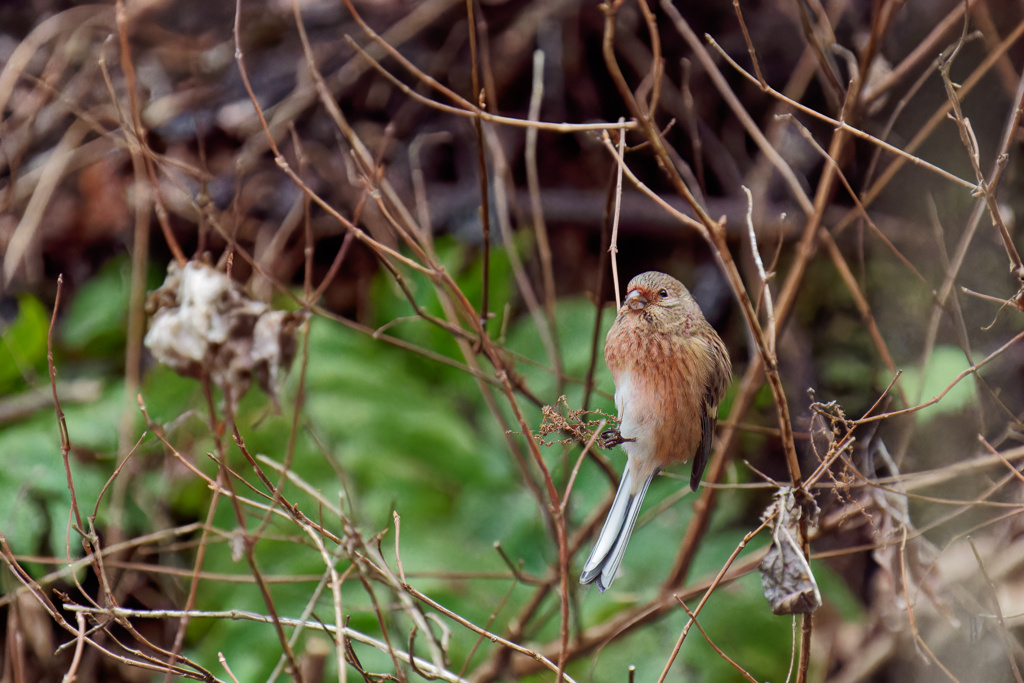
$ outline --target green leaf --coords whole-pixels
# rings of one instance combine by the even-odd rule
[[[100,400],[81,404],[62,405],[71,441],[77,447],[84,448],[103,453],[116,453],[118,446],[117,428],[120,418],[126,407],[123,381],[109,381]],[[136,405],[133,409],[138,413]]]
[[[97,355],[113,352],[123,347],[128,313],[130,274],[130,262],[127,256],[119,256],[106,263],[96,274],[80,287],[67,308],[60,327],[61,337],[65,346],[75,350],[88,350]]]
[[[911,401],[920,396],[920,401],[924,402],[940,395],[963,371],[967,370],[970,366],[962,350],[953,346],[944,345],[935,347],[925,371],[918,368],[911,368],[904,370],[903,376],[904,388]],[[974,380],[969,376],[965,376],[936,403],[915,413],[922,419],[929,420],[947,413],[958,411],[977,402]]]
[[[10,325],[0,327],[0,394],[14,393],[25,389],[25,377],[36,374],[46,377],[46,361],[47,351],[46,342],[50,316],[44,306],[35,298],[28,295],[23,295],[18,298],[18,315]]]
[[[65,555],[66,529],[71,499],[61,452],[56,420],[52,411],[42,411],[34,418],[0,430],[0,492],[0,519],[4,519],[3,532],[15,553],[37,554],[46,553],[59,557]],[[72,454],[69,458],[79,505],[88,506],[95,501],[104,479],[98,468],[79,463]],[[73,538],[70,549],[75,556],[81,553],[81,544]],[[92,512],[90,508],[82,510],[83,517]],[[48,544],[44,541],[49,534]]]

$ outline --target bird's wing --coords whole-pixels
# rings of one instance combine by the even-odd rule
[[[717,406],[712,402],[714,398],[710,388],[706,393],[702,403],[700,416],[702,436],[696,452],[693,459],[690,482],[691,491],[696,491],[700,483],[705,468],[710,457],[717,418]]]

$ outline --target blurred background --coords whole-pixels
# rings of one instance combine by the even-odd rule
[[[1019,121],[1024,95],[1024,9],[1000,0],[654,2],[244,0],[240,4],[159,0],[97,5],[21,0],[0,5],[0,503],[3,681],[209,679],[521,680],[659,680],[851,681],[1021,680],[1024,591],[1021,542],[1022,285],[1015,218],[1022,210]],[[644,270],[663,270],[685,282],[729,347],[736,375],[719,417],[719,441],[703,488],[688,494],[686,467],[654,482],[618,580],[605,595],[577,586],[577,576],[625,462],[621,450],[581,449],[615,407],[602,349],[619,287]],[[725,246],[774,348],[802,472],[821,513],[810,528],[811,567],[823,601],[808,625],[771,612],[756,569],[772,538],[760,521],[778,485],[791,481],[775,403],[719,246],[679,215],[694,216],[639,126],[629,127],[616,222],[618,119],[633,120],[632,97],[661,132],[672,165],[713,220],[723,219]],[[171,337],[143,342],[155,319],[178,313]],[[529,438],[553,419],[547,405],[578,429]],[[216,287],[188,290],[180,273],[193,269]],[[692,630],[689,615],[722,571]],[[351,629],[336,641],[323,623]]]

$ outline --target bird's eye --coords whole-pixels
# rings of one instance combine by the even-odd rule
[[[669,295],[667,290],[663,288],[658,293],[659,297],[663,299],[668,298]]]

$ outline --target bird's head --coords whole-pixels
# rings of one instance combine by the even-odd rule
[[[686,287],[676,279],[664,273],[653,271],[649,271],[636,276],[628,283],[627,292],[623,305],[624,309],[635,311],[643,311],[651,307],[658,309],[667,310],[684,307],[695,302]]]

